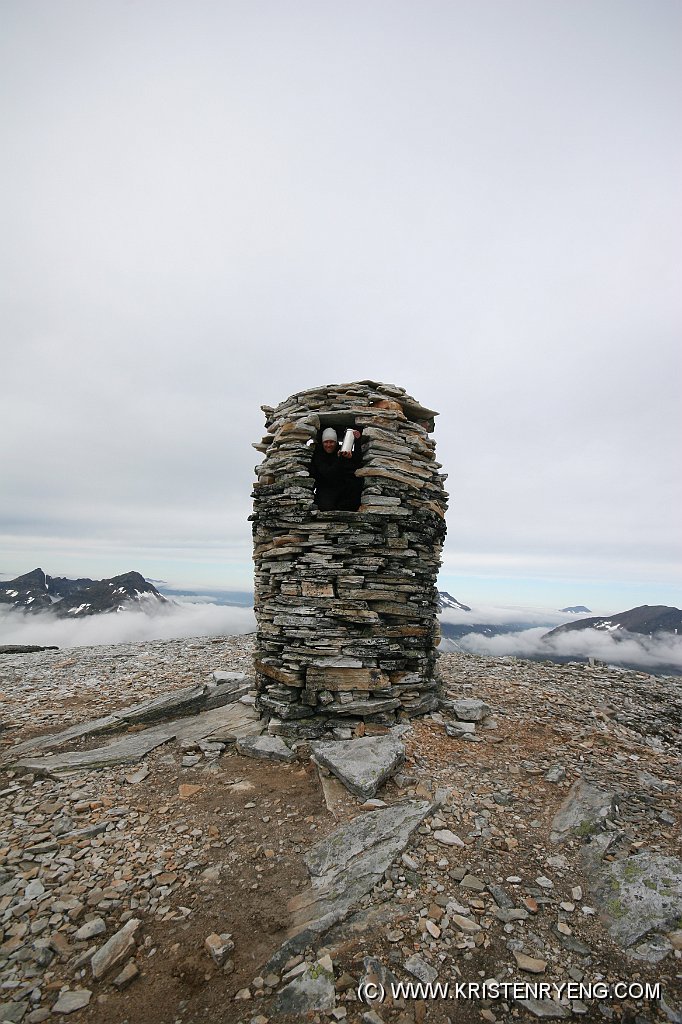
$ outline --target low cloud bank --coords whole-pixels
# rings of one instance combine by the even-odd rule
[[[256,626],[253,609],[221,605],[189,602],[170,605],[152,613],[134,609],[73,620],[56,618],[48,614],[26,614],[0,608],[0,645],[12,644],[54,646],[64,648],[192,637],[243,634],[255,630]]]
[[[490,605],[479,605],[467,612],[459,609],[446,609],[442,612],[440,617],[443,622],[459,625],[471,624],[473,626],[477,624],[504,625],[516,624],[546,626],[546,629],[583,617],[560,612],[554,609],[523,608],[516,606]]]
[[[632,634],[623,639],[616,639],[613,634],[592,628],[559,635],[546,640],[541,639],[547,631],[545,627],[536,627],[519,632],[489,637],[479,633],[470,633],[454,641],[446,641],[443,650],[461,650],[471,653],[498,657],[508,655],[524,658],[594,658],[605,663],[640,667],[645,670],[662,670],[682,672],[682,637],[673,634],[661,635],[653,638],[645,636],[635,639]]]

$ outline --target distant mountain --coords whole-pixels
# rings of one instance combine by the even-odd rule
[[[468,612],[472,610],[470,607],[458,601],[447,592],[438,592],[438,612],[441,612],[446,609],[456,609]]]
[[[96,614],[117,612],[134,607],[141,607],[147,610],[170,603],[140,573],[133,571],[104,580],[53,578],[38,568],[33,571],[9,581],[0,583],[0,606],[31,612],[49,611],[62,618],[80,618]]]
[[[576,606],[571,606],[560,609],[561,613],[580,614],[588,614],[592,611],[589,608],[583,605],[578,605]]]
[[[652,636],[659,634],[682,634],[682,610],[667,606],[651,606],[645,605],[606,617],[591,617],[564,624],[544,634],[543,639],[554,637],[578,630],[593,629],[608,632],[617,638],[624,633]]]

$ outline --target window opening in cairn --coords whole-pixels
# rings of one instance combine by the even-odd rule
[[[253,525],[255,581],[257,707],[270,734],[291,738],[347,738],[363,734],[366,723],[387,726],[437,708],[438,686],[436,667],[439,640],[437,577],[446,526],[447,496],[432,437],[434,413],[394,385],[363,381],[348,384],[328,385],[295,394],[275,407],[265,406],[266,434],[255,447],[265,456],[255,473]],[[341,432],[351,425],[361,432],[362,466],[356,471],[363,487],[358,511],[322,511],[315,502],[315,481],[311,473],[311,448],[328,425]]]
[[[357,512],[361,504],[362,490],[362,480],[355,472],[363,466],[361,432],[353,421],[349,422],[347,417],[344,422],[338,421],[321,423],[315,441],[311,443],[312,455],[310,465],[310,474],[315,482],[313,495],[316,507],[322,512],[339,511]],[[321,421],[327,417],[320,417]]]

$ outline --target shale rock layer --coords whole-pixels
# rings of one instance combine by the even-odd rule
[[[257,704],[274,734],[316,737],[331,733],[343,739],[361,720],[386,724],[433,709],[436,699],[435,661],[438,637],[436,581],[444,535],[447,496],[431,433],[435,414],[395,386],[365,382],[326,386],[294,395],[275,408],[264,406],[267,433],[256,448],[266,456],[256,470],[253,522],[255,573],[255,609],[258,625],[255,665],[259,695]],[[362,466],[355,473],[364,483],[358,512],[318,510],[309,465],[322,428],[334,426],[341,438],[347,426],[361,431]]]

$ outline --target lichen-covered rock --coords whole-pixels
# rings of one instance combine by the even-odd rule
[[[289,958],[312,944],[333,925],[344,919],[383,876],[394,860],[405,848],[414,832],[434,809],[434,804],[426,801],[401,803],[371,811],[355,818],[315,844],[306,854],[305,862],[311,877],[310,885],[290,900],[288,908],[292,915],[292,924],[287,939],[266,965],[267,970],[278,971]]]
[[[601,856],[608,846],[608,836],[599,836],[583,850],[583,862],[598,911],[612,938],[624,947],[630,947],[650,933],[673,928],[682,916],[682,859],[647,851],[620,860],[602,861]],[[647,950],[640,950],[641,959],[650,959]],[[654,954],[655,948],[651,947],[650,954]]]

